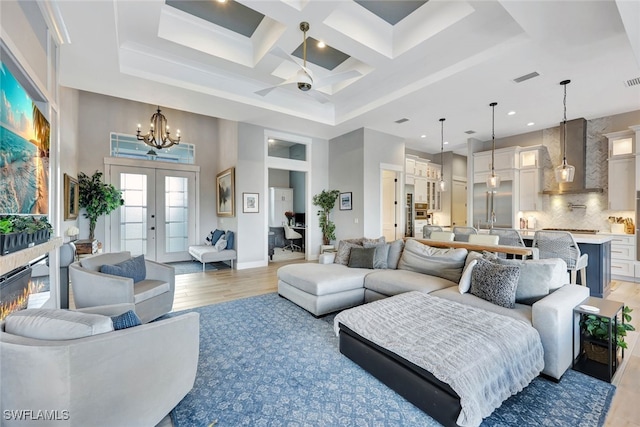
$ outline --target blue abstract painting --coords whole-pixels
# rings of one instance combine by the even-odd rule
[[[0,214],[48,214],[49,157],[50,131],[49,123],[28,94],[7,68],[4,63],[0,63],[0,91],[2,98],[0,109],[0,189]]]

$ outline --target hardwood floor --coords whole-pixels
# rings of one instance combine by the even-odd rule
[[[273,263],[266,267],[243,270],[224,270],[189,274],[176,276],[176,288],[174,304],[174,311],[178,311],[277,291],[277,281],[276,272],[279,267],[288,263],[306,262],[303,260]],[[640,379],[640,344],[638,338],[638,331],[628,333],[627,342],[629,347],[625,354],[625,359],[613,381],[617,389],[605,423],[605,427],[640,427],[640,390],[638,386]],[[624,302],[634,309],[632,322],[636,329],[640,330],[640,284],[620,281],[613,283],[613,290],[608,299]],[[170,420],[166,419],[158,426],[171,426]]]

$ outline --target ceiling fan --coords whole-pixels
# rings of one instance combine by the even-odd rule
[[[298,89],[308,94],[321,103],[329,102],[329,99],[321,93],[314,90],[324,87],[332,85],[348,79],[360,76],[360,72],[356,70],[351,70],[330,75],[323,78],[314,78],[312,71],[307,66],[307,38],[306,34],[309,29],[309,23],[302,21],[299,27],[303,34],[303,61],[301,65],[298,58],[294,57],[278,47],[271,50],[271,53],[282,58],[293,62],[299,66],[300,68],[296,74],[279,84],[256,92],[255,93],[261,96],[265,96],[275,89],[279,87],[292,84],[296,84]]]

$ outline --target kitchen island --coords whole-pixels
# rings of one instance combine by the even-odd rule
[[[588,254],[588,265],[586,269],[588,287],[590,288],[590,295],[594,297],[605,298],[609,295],[610,291],[611,275],[611,244],[612,236],[609,234],[584,234],[571,232],[574,238],[579,247],[582,254]],[[535,231],[529,230],[520,230],[524,242],[527,247],[532,245]],[[578,273],[577,282],[581,284],[580,276]]]

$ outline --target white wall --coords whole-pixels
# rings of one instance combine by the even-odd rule
[[[78,174],[79,142],[78,131],[79,95],[78,91],[74,89],[66,88],[61,87],[59,91],[60,99],[60,167],[61,185],[64,186],[64,173],[68,174],[71,178],[77,178]],[[62,226],[59,234],[63,235],[65,242],[69,240],[65,233],[69,227],[78,227],[79,219],[69,220],[64,221],[64,190],[57,195],[60,200],[60,206],[62,206],[61,218],[62,218]]]

